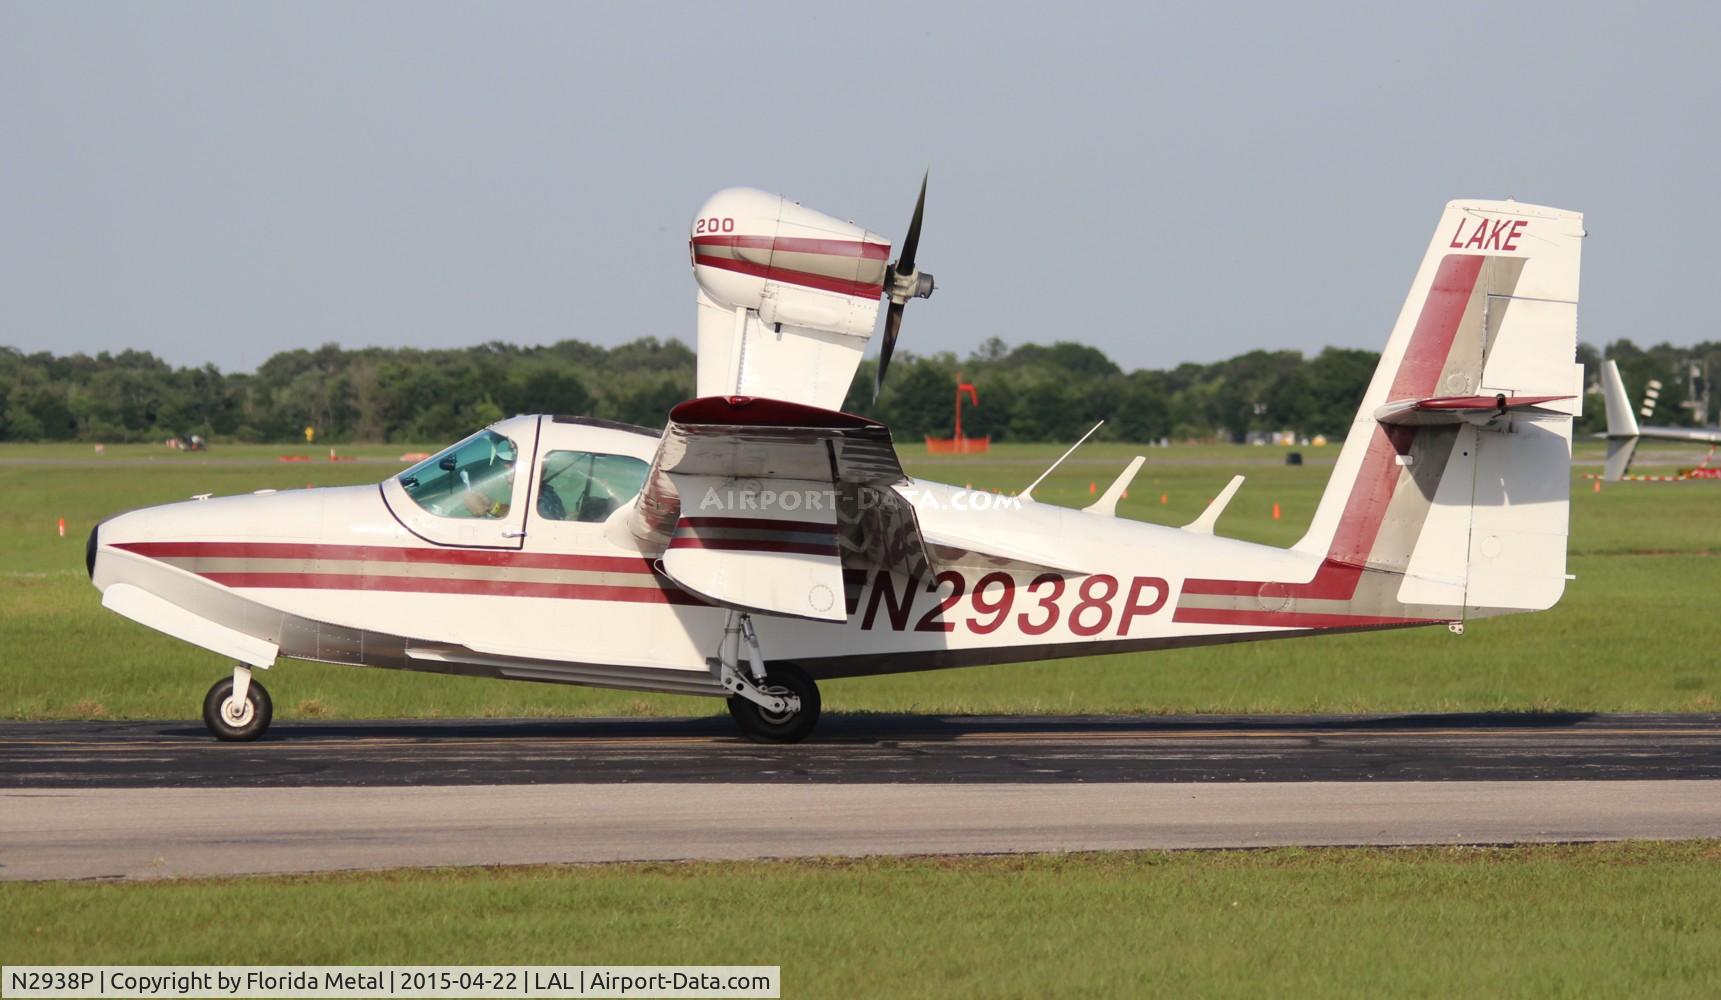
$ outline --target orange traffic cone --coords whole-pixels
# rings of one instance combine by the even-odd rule
[[[58,535],[63,538],[66,534],[66,526],[64,518],[58,518]]]
[[[1090,496],[1095,495],[1097,491],[1097,485],[1094,481],[1090,481],[1090,491],[1089,489]]]

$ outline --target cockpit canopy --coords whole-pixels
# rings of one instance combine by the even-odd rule
[[[531,416],[510,418],[478,432],[415,465],[383,485],[385,499],[407,527],[428,540],[442,544],[517,548],[533,521],[596,524],[604,522],[640,494],[659,438],[654,431],[597,421]]]
[[[414,502],[433,515],[444,517],[497,517],[505,513],[511,492],[519,450],[514,440],[493,430],[485,429],[410,468],[398,477],[398,482]]]

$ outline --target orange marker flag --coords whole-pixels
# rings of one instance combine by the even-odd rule
[[[1281,508],[1279,502],[1275,502],[1272,506],[1272,519],[1276,520],[1281,519]]]
[[[1601,481],[1598,477],[1593,483],[1593,492],[1597,493],[1601,492]]]
[[[1162,493],[1160,498],[1160,502],[1162,505],[1168,503],[1168,494]]]
[[[1095,495],[1097,491],[1097,485],[1094,481],[1090,481],[1090,496]]]
[[[58,533],[59,537],[65,537],[66,531],[65,518],[58,518]]]

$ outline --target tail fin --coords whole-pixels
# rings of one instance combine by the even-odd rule
[[[1581,400],[1582,370],[1575,362],[1582,218],[1578,213],[1512,202],[1456,201],[1447,205],[1352,426],[1309,530],[1295,549],[1325,556],[1327,563],[1402,576],[1396,595],[1377,591],[1369,601],[1407,617],[1456,618],[1551,607],[1564,590],[1572,422]]]
[[[1640,438],[1636,436],[1629,437],[1609,437],[1607,444],[1607,451],[1603,479],[1610,482],[1620,482],[1628,474]]]
[[[1639,427],[1615,361],[1609,358],[1601,364],[1601,377],[1607,422],[1607,434],[1609,438],[1622,437],[1635,437],[1639,435]]]
[[[1609,358],[1601,364],[1601,379],[1607,423],[1608,449],[1603,477],[1608,481],[1619,481],[1628,473],[1639,439],[1639,426],[1614,360]]]

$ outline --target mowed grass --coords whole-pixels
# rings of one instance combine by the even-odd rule
[[[1440,629],[1313,638],[830,682],[824,686],[826,711],[961,713],[1440,711],[1721,711],[1721,482],[1608,484],[1597,494],[1581,463],[1574,475],[1570,571],[1577,576],[1552,612],[1478,622],[1461,638]],[[103,611],[82,566],[84,536],[98,519],[119,511],[209,493],[374,482],[398,470],[404,446],[341,449],[362,461],[329,463],[326,448],[241,447],[188,456],[149,446],[113,446],[99,463],[85,446],[0,446],[0,718],[194,718],[206,688],[228,668],[220,659]],[[1084,448],[1035,492],[1043,502],[1083,506],[1139,449],[1150,458],[1120,510],[1124,516],[1175,525],[1193,519],[1234,472],[1250,477],[1219,523],[1219,533],[1280,546],[1295,542],[1311,518],[1338,448],[1302,448],[1308,465],[1286,467],[1282,449],[1220,446],[1152,448],[1102,443]],[[704,714],[721,710],[716,701],[288,662],[266,675],[279,718],[448,717]],[[913,474],[1010,493],[1031,482],[1062,449],[1049,446],[1006,446],[982,457],[932,458],[912,445],[902,450]],[[1636,472],[1664,471],[1692,454],[1645,447]],[[1599,447],[1584,442],[1579,460],[1599,459]],[[310,463],[278,463],[282,454],[309,454]]]
[[[1708,842],[1493,848],[1287,850],[547,867],[119,884],[10,884],[0,887],[0,952],[6,963],[213,964],[760,964],[781,966],[784,997],[1113,995],[1530,996],[1604,995],[1715,996],[1721,988],[1721,906],[1714,894],[1721,844]]]

